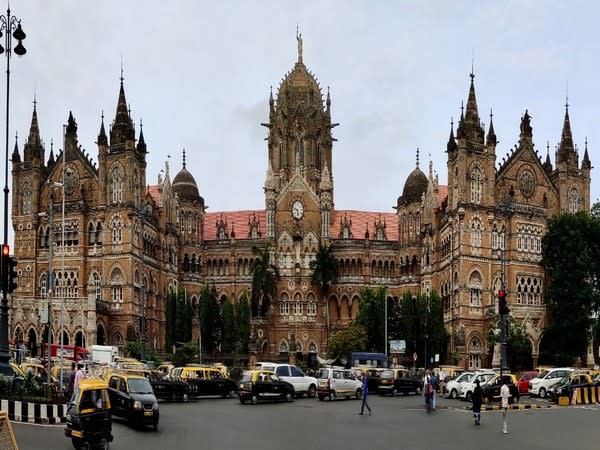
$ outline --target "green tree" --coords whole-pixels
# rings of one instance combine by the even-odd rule
[[[202,349],[202,354],[212,354],[215,350],[215,337],[220,323],[219,310],[217,302],[217,292],[215,287],[210,287],[206,283],[202,288],[200,293],[199,306],[200,332],[201,333]]]
[[[375,290],[369,287],[363,287],[360,292],[360,296],[359,311],[356,320],[357,323],[363,326],[367,333],[367,346],[364,350],[385,353],[385,330],[384,326],[385,320],[385,305],[387,289],[384,285]]]
[[[238,352],[242,354],[248,354],[248,348],[251,328],[250,309],[246,293],[244,292],[239,299],[236,310],[236,319],[237,323],[236,332],[236,345],[239,349]]]
[[[333,334],[328,341],[328,353],[330,357],[334,358],[338,356],[349,362],[352,352],[364,350],[367,344],[367,332],[363,326],[355,322],[351,322],[340,330]]]
[[[226,298],[224,302],[223,307],[223,330],[222,351],[227,354],[233,353],[235,344],[235,336],[236,332],[235,328],[235,317],[233,304],[231,303],[230,299]]]
[[[166,331],[165,340],[165,344],[167,351],[171,351],[171,350],[176,344],[176,318],[177,300],[177,296],[173,290],[169,290],[166,301],[166,312],[165,310],[166,317],[166,321],[165,325]]]
[[[555,216],[549,221],[548,230],[542,241],[542,264],[546,270],[547,285],[546,298],[546,305],[550,320],[543,339],[543,344],[540,349],[540,363],[573,362],[577,356],[585,357],[588,343],[599,311],[600,301],[598,294],[599,290],[600,268],[598,261],[600,257],[600,218],[582,212],[574,214],[565,213]]]
[[[192,306],[186,297],[184,289],[179,289],[177,293],[175,312],[175,331],[174,335],[175,345],[182,342],[188,342],[191,340],[192,332],[192,314],[193,316]]]
[[[531,343],[522,325],[517,322],[510,314],[507,318],[507,335],[506,339],[507,353],[507,362],[508,366],[512,371],[517,372],[527,369],[532,369],[532,359],[531,354],[532,350]],[[488,344],[492,352],[495,345],[500,342],[500,316],[496,315],[488,335]]]
[[[197,357],[198,348],[196,342],[188,342],[178,348],[173,356],[172,361],[174,365],[179,367],[184,366],[195,360]]]
[[[320,243],[314,260],[311,260],[309,264],[312,271],[311,281],[313,285],[318,287],[323,297],[324,305],[326,313],[326,332],[328,337],[330,330],[330,318],[327,294],[331,285],[337,283],[338,277],[338,264],[333,254],[333,250],[331,245],[327,246]]]
[[[262,249],[256,246],[252,247],[252,253],[258,257],[251,262],[252,280],[251,306],[253,317],[268,316],[270,304],[277,294],[277,284],[280,279],[280,274],[278,268],[270,262],[271,256],[271,245],[268,241]]]

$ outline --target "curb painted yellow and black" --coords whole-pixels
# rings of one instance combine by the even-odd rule
[[[600,387],[584,387],[582,388],[576,388],[576,399],[575,404],[591,404],[600,403]]]
[[[514,405],[509,405],[508,410],[520,410],[541,409],[547,409],[556,406],[551,404],[546,405],[528,404],[512,404]],[[499,411],[503,408],[498,404],[496,405],[481,405],[481,411]],[[465,409],[468,410],[472,410],[472,406],[466,406]]]

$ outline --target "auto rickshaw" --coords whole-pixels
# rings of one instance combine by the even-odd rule
[[[67,410],[67,419],[65,431],[65,436],[71,439],[75,449],[108,449],[113,437],[111,433],[112,425],[112,419],[110,411],[110,402],[106,382],[98,378],[85,378],[80,381],[73,394]]]

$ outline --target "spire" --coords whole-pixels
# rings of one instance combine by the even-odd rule
[[[183,169],[186,169],[186,155],[185,148],[183,148]]]
[[[102,110],[101,119],[101,126],[100,131],[98,137],[97,144],[106,146],[108,143],[104,125],[104,115]]]
[[[134,139],[134,131],[132,122],[130,117],[130,113],[128,109],[124,89],[122,72],[121,70],[120,89],[114,122],[110,132],[110,145],[124,144],[128,140]]]
[[[55,164],[55,160],[53,152],[53,139],[51,139],[51,148],[47,166],[49,167]]]
[[[461,104],[461,117],[457,131],[457,137],[460,139],[465,138],[470,142],[483,145],[484,143],[484,133],[478,113],[478,109],[477,104],[474,85],[474,79],[475,75],[471,72],[470,77],[471,79],[466,109],[463,116],[463,107]]]
[[[17,135],[15,135],[15,145],[13,151],[11,160],[13,164],[21,162],[18,146],[18,142]]]
[[[582,163],[582,169],[591,169],[591,163],[589,158],[587,144],[588,144],[587,140],[587,136],[586,135],[585,142],[585,149],[583,158]]]
[[[453,130],[453,118],[451,118],[451,129],[449,138],[447,144],[447,153],[451,153],[457,149],[457,145]]]
[[[417,146],[416,153],[416,168],[419,168],[419,149]]]
[[[486,144],[489,145],[495,145],[497,144],[497,140],[493,124],[493,113],[491,109],[490,110],[490,124],[486,140]]]
[[[141,118],[140,121],[140,130],[139,139],[137,145],[137,150],[140,154],[144,155],[147,153],[147,149],[144,138],[143,131],[143,123]]]
[[[36,108],[37,104],[37,101],[34,94],[34,103],[33,101],[34,106],[32,116],[28,140],[29,143],[35,146],[39,146],[41,141],[40,138],[39,128]]]
[[[552,172],[552,164],[550,159],[549,148],[549,141],[547,141],[547,152],[546,159],[543,165],[544,169],[549,173]]]
[[[69,114],[66,131],[67,135],[76,134],[77,130],[77,124],[73,116],[72,111],[70,111]]]
[[[561,135],[561,140],[559,146],[557,158],[557,162],[569,161],[569,157],[574,151],[574,147],[571,129],[570,125],[570,121],[568,109],[568,97],[565,106],[565,113],[562,132]]]

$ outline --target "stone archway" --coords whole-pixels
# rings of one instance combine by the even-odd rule
[[[34,328],[30,328],[28,332],[28,347],[30,354],[33,358],[37,356],[37,334],[35,329]]]
[[[97,334],[96,343],[99,345],[106,345],[106,332],[104,326],[100,322],[97,326]]]
[[[80,330],[75,334],[75,338],[74,342],[75,346],[84,347],[85,347],[86,340],[85,336],[81,330]]]

